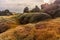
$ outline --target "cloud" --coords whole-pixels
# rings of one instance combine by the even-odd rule
[[[24,3],[28,3],[26,4],[31,3],[41,3],[43,1],[41,0],[36,0],[38,1],[34,0],[0,0],[0,3],[3,4],[8,4],[6,3],[13,4]]]
[[[38,4],[42,4],[43,2],[43,0],[0,0],[0,4],[35,4],[33,5]]]
[[[19,11],[19,12],[23,10],[23,8],[27,6],[31,9],[32,7],[33,9],[35,5],[38,5],[40,8],[40,6],[43,2],[43,0],[0,0],[0,10],[3,9],[8,9],[12,11]]]

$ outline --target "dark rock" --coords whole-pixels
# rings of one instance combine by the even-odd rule
[[[41,13],[34,13],[36,14],[32,13],[34,14],[27,14],[29,13],[21,15],[21,17],[19,19],[20,24],[24,24],[33,23],[41,21],[48,19],[51,19],[51,16],[47,14],[43,13],[39,14]]]
[[[27,7],[24,8],[24,13],[29,13],[29,8]]]
[[[58,11],[57,9],[53,15],[54,15],[54,18],[59,17],[60,17],[60,9],[58,9]]]
[[[35,6],[35,8],[30,11],[32,12],[40,12],[40,8],[37,6]]]
[[[0,16],[5,16],[14,15],[7,9],[3,11],[0,11]]]
[[[50,19],[51,19],[51,16],[45,13],[40,13],[42,14],[35,14],[30,18],[29,23],[33,23],[45,20]]]
[[[9,25],[8,25],[4,23],[0,23],[0,33],[2,33],[8,30],[9,29]]]

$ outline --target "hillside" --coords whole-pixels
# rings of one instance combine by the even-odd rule
[[[60,40],[60,0],[0,0],[0,40]]]
[[[55,18],[57,19],[53,19],[37,22],[39,23],[31,23],[24,25],[18,25],[14,28],[12,28],[0,34],[0,40],[60,40],[60,18]],[[13,26],[12,25],[12,27],[13,27]]]

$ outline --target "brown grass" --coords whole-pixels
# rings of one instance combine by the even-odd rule
[[[56,18],[58,19],[52,19],[47,21],[43,21],[38,23],[32,24],[31,23],[26,25],[19,25],[15,28],[13,28],[5,32],[0,34],[0,40],[60,40],[60,18]]]

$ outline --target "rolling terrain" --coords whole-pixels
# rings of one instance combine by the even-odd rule
[[[60,40],[60,17],[54,19],[50,18],[49,20],[40,21],[35,23],[34,21],[34,23],[30,23],[24,24],[23,25],[19,23],[19,20],[18,19],[22,17],[19,17],[23,14],[18,15],[20,14],[15,14],[17,15],[5,16],[0,16],[0,33],[1,31],[0,36],[0,40]],[[36,20],[35,19],[35,21],[36,21]],[[5,26],[2,26],[3,25]],[[6,28],[7,28],[7,29],[6,30]]]

